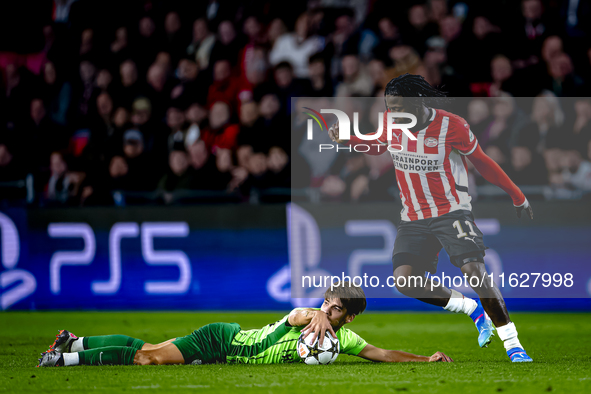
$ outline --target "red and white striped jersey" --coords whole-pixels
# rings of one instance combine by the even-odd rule
[[[411,221],[440,216],[449,212],[462,209],[471,210],[471,198],[468,192],[468,177],[465,156],[471,154],[477,148],[477,140],[471,131],[467,122],[461,117],[440,109],[431,109],[430,122],[427,127],[413,134],[418,138],[415,142],[399,129],[393,129],[392,145],[399,144],[404,148],[398,152],[390,151],[395,166],[397,181],[403,206],[401,216],[403,221]],[[383,145],[387,145],[387,113],[384,113],[384,132],[378,141]]]

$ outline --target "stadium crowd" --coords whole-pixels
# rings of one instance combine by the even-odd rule
[[[56,0],[38,2],[34,18],[24,2],[3,3],[0,49],[0,190],[3,199],[24,199],[42,205],[107,205],[133,201],[129,196],[150,196],[149,201],[182,202],[180,196],[193,195],[198,199],[232,196],[233,201],[247,201],[260,191],[281,190],[313,186],[327,199],[352,200],[392,198],[395,181],[389,156],[345,155],[322,169],[292,147],[290,98],[295,97],[347,97],[382,96],[386,82],[405,73],[419,74],[454,97],[472,97],[465,115],[484,150],[520,185],[548,185],[560,189],[591,190],[591,49],[589,38],[591,2],[587,0],[458,1],[450,0],[409,1],[315,0],[286,3],[267,0],[182,2],[151,0],[118,1]],[[535,98],[524,108],[515,104],[518,96]],[[298,165],[297,177],[292,177],[290,167]],[[472,174],[474,184],[482,183],[476,172]]]

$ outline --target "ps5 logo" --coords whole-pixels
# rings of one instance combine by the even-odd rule
[[[0,295],[0,309],[5,310],[34,293],[37,285],[35,277],[28,271],[16,268],[20,255],[20,240],[18,231],[13,221],[7,216],[0,212],[0,239],[1,251],[0,258],[2,266],[5,270],[0,273],[0,287],[3,291]]]
[[[163,237],[183,238],[189,236],[189,225],[185,222],[145,222],[140,225],[134,222],[120,222],[113,225],[109,234],[109,277],[106,281],[98,280],[92,281],[91,288],[94,295],[114,295],[120,290],[122,278],[122,270],[121,241],[125,238],[136,238],[140,235],[142,255],[146,264],[153,266],[177,266],[179,274],[178,280],[168,281],[146,281],[143,288],[147,294],[185,294],[189,289],[192,282],[192,276],[190,260],[186,254],[179,250],[154,250],[154,238]],[[96,257],[96,242],[95,235],[91,227],[86,223],[50,223],[48,227],[48,235],[52,238],[82,238],[84,246],[81,251],[56,251],[50,258],[50,289],[52,294],[57,295],[61,293],[63,285],[62,278],[62,270],[68,266],[90,265]]]

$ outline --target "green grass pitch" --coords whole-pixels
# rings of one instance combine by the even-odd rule
[[[382,364],[369,362],[355,357],[341,355],[332,366],[308,366],[304,364],[270,365],[234,365],[120,366],[53,368],[35,368],[39,354],[51,344],[58,329],[67,329],[80,336],[123,334],[139,338],[151,343],[157,343],[172,337],[185,335],[204,324],[221,321],[240,323],[243,329],[259,328],[282,317],[282,313],[188,313],[90,312],[0,312],[0,392],[205,392],[210,393],[237,392],[294,393],[318,392],[335,393],[405,392],[412,393],[462,393],[467,392],[490,393],[591,392],[591,314],[514,313],[512,317],[518,327],[520,339],[534,360],[531,364],[511,364],[499,339],[495,337],[489,348],[481,350],[477,344],[477,332],[468,317],[444,313],[421,314],[397,313],[365,313],[347,326],[376,346],[428,355],[440,350],[451,356],[456,363],[406,363]]]

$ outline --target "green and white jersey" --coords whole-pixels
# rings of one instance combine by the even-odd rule
[[[285,315],[282,319],[263,328],[238,332],[234,337],[226,359],[228,363],[253,364],[293,363],[303,362],[297,352],[297,343],[302,327],[291,327],[287,325],[289,315]],[[342,327],[336,332],[340,345],[340,354],[358,355],[368,343],[351,330]]]

